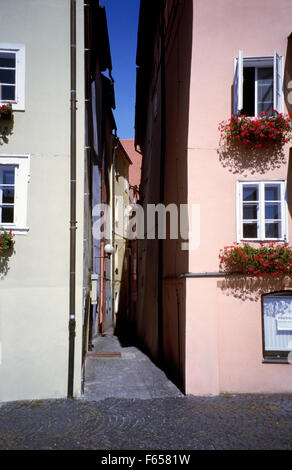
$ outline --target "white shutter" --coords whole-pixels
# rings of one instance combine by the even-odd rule
[[[233,114],[237,114],[238,112],[242,110],[243,106],[243,51],[239,50],[238,58],[236,60],[235,58],[234,68],[234,72],[233,93]]]
[[[282,57],[275,51],[274,50],[273,63],[273,108],[280,113],[283,112],[283,91],[282,93],[283,85],[282,60]]]

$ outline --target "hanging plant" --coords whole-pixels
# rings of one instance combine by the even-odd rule
[[[9,102],[8,104],[4,104],[0,106],[0,119],[3,120],[10,120],[12,116],[12,106]]]
[[[14,243],[14,237],[15,235],[10,231],[8,232],[3,229],[2,228],[2,232],[0,232],[0,253],[4,253],[4,252],[12,247]]]
[[[292,277],[292,247],[290,247],[285,243],[280,243],[270,242],[268,243],[261,243],[258,248],[252,246],[248,244],[241,245],[236,243],[231,246],[227,246],[222,250],[220,250],[220,269],[229,274],[235,273],[248,274],[254,276],[267,276],[288,275]]]
[[[227,144],[236,144],[249,147],[261,148],[266,147],[272,144],[283,145],[291,140],[292,132],[292,113],[290,113],[286,116],[273,110],[271,113],[263,112],[257,117],[251,118],[244,115],[233,115],[228,121],[222,121],[219,125],[219,129],[223,142]]]

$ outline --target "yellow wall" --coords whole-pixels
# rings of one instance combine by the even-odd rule
[[[128,298],[128,258],[126,250],[127,241],[126,236],[126,232],[124,212],[129,203],[129,186],[128,182],[129,174],[129,161],[125,156],[123,149],[119,146],[116,151],[115,155],[114,174],[114,197],[119,199],[119,207],[116,206],[115,215],[115,221],[119,218],[121,222],[118,227],[115,227],[114,244],[115,252],[112,259],[112,263],[114,263],[114,278],[113,287],[114,299],[118,295],[118,300],[115,305],[115,312],[118,317],[123,316],[127,314]]]

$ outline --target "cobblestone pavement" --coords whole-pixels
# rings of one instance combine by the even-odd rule
[[[0,449],[31,449],[35,450],[50,449],[134,450],[145,449],[149,450],[246,449],[292,449],[292,397],[288,395],[224,395],[217,397],[168,397],[149,399],[125,399],[111,398],[97,401],[69,400],[18,402],[2,405],[0,409]]]
[[[140,350],[132,346],[121,345],[115,336],[98,337],[94,342],[93,354],[110,352],[120,353],[120,357],[108,358],[94,356],[87,356],[85,394],[80,398],[72,400],[41,400],[0,404],[0,449],[23,450],[69,450],[78,449],[101,450],[164,450],[259,449],[292,449],[292,395],[223,395],[215,397],[198,397],[184,396],[177,388]]]
[[[122,344],[116,335],[108,334],[110,335],[100,336],[93,340],[94,347],[87,357],[85,371],[86,369],[85,379],[84,400],[100,400],[111,397],[120,398],[137,398],[146,399],[151,398],[183,396],[179,389],[167,378],[164,372],[160,369],[150,360],[148,356],[135,346]],[[97,353],[118,353],[121,357],[99,357],[94,355]]]

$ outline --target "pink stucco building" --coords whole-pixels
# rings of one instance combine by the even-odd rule
[[[263,0],[239,2],[232,0],[175,0],[157,1],[141,0],[137,55],[136,142],[143,154],[140,196],[144,209],[149,203],[187,204],[190,216],[195,205],[196,222],[196,244],[186,251],[185,239],[139,240],[139,260],[138,307],[136,317],[137,332],[147,349],[187,394],[203,394],[263,392],[292,392],[292,367],[289,361],[289,352],[292,348],[292,281],[286,276],[255,278],[244,275],[227,275],[219,270],[219,250],[233,242],[252,243],[253,247],[271,240],[292,243],[291,140],[280,149],[270,145],[267,149],[246,147],[223,148],[217,125],[241,110],[251,118],[259,116],[260,112],[274,109],[285,114],[292,111],[292,4],[290,0]]]
[[[130,138],[128,139],[120,139],[121,144],[131,160],[132,164],[129,167],[129,179],[130,199],[133,203],[137,201],[139,197],[138,195],[141,178],[141,173],[142,157],[141,153],[136,150],[134,144],[134,139]]]

